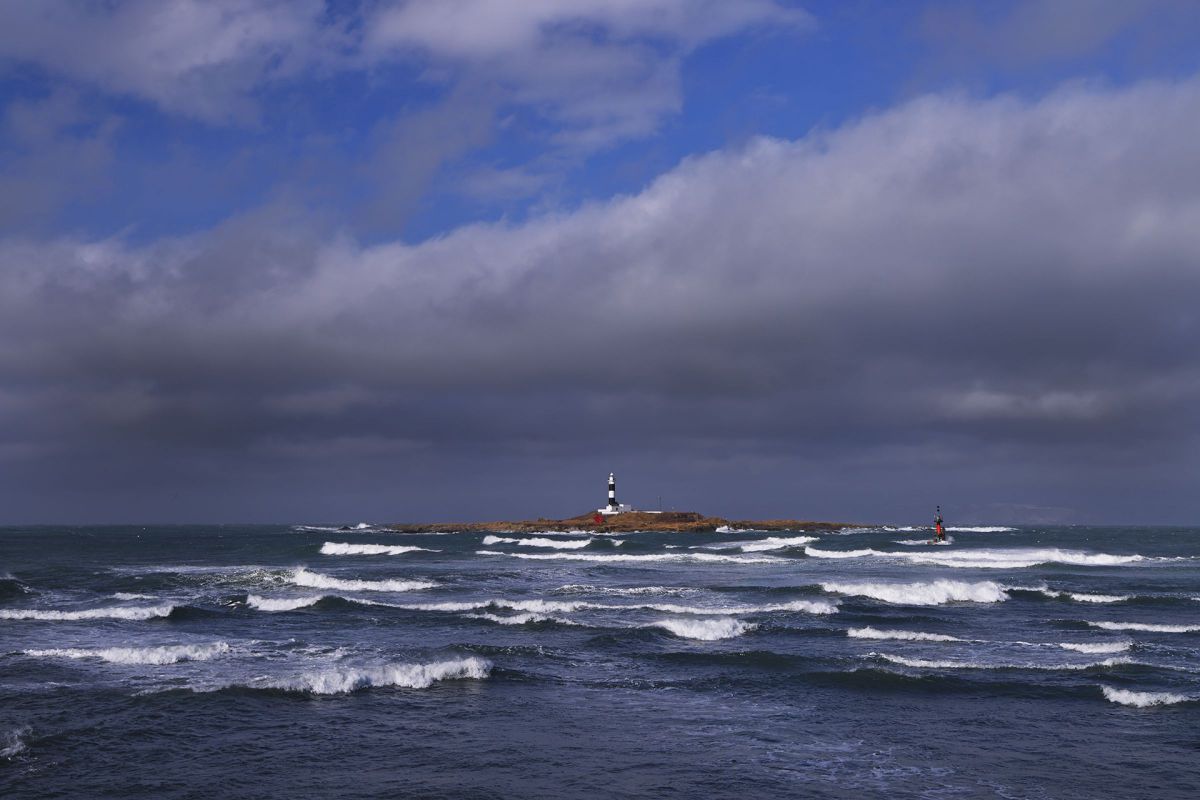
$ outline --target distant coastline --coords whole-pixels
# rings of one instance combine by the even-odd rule
[[[402,533],[437,533],[483,531],[496,531],[528,533],[556,530],[571,530],[591,532],[617,532],[652,531],[690,533],[713,532],[719,529],[769,531],[796,530],[833,530],[848,527],[851,523],[788,519],[756,520],[731,520],[719,517],[709,517],[697,512],[657,512],[630,511],[606,516],[590,513],[566,519],[539,518],[535,520],[458,523],[397,523],[384,526],[391,530]]]

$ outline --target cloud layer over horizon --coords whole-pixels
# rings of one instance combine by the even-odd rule
[[[1129,81],[1064,81],[1044,93],[928,91],[792,137],[758,135],[682,157],[632,191],[451,223],[427,239],[364,232],[325,209],[278,198],[182,233],[96,235],[24,225],[0,239],[0,491],[10,520],[238,519],[495,517],[582,512],[611,468],[620,470],[636,499],[732,516],[810,515],[854,519],[911,519],[936,502],[989,521],[1185,521],[1200,510],[1186,479],[1197,467],[1200,396],[1200,140],[1200,76]],[[483,147],[496,115],[527,107],[554,129],[535,156],[505,173],[564,169],[624,140],[653,136],[681,99],[679,60],[699,45],[767,22],[806,35],[816,23],[808,12],[765,2],[699,16],[665,0],[651,5],[597,2],[568,18],[557,3],[532,3],[517,15],[477,2],[478,27],[462,29],[435,4],[381,5],[363,30],[318,4],[229,3],[242,22],[236,42],[188,28],[181,41],[205,49],[127,53],[104,70],[70,48],[68,25],[42,66],[211,125],[253,120],[254,86],[331,59],[394,58],[396,46],[426,53],[426,68],[488,73],[511,94],[478,88],[491,121],[442,155]],[[59,124],[39,128],[36,113],[22,127],[33,151],[92,143],[95,159],[121,159],[79,88],[58,88]],[[60,6],[78,26],[137,31],[150,11],[133,2],[103,20]],[[9,126],[21,126],[24,99],[7,104]],[[396,173],[423,184],[409,163]]]

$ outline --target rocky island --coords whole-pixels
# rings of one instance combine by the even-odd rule
[[[757,520],[729,520],[724,518],[706,516],[697,512],[661,512],[625,511],[608,515],[592,512],[565,519],[539,518],[535,520],[455,523],[392,524],[385,527],[401,533],[438,533],[480,531],[530,533],[557,530],[569,530],[604,533],[622,533],[638,531],[678,532],[713,532],[719,529],[769,531],[796,530],[832,530],[847,527],[848,523],[813,521],[789,519]]]

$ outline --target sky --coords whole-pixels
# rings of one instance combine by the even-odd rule
[[[0,0],[0,524],[489,520],[573,516],[605,503],[607,473],[616,471],[621,502],[727,517],[925,523],[938,503],[951,523],[1196,524],[1200,502],[1200,4],[1184,0],[813,1],[731,0]]]

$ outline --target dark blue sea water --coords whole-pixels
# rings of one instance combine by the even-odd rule
[[[578,533],[402,535],[372,528],[222,527],[0,529],[0,797],[303,798],[797,797],[990,798],[1196,797],[1200,792],[1200,531],[1178,529],[956,529],[948,546],[927,545],[928,531],[879,527],[820,534],[740,532],[593,536]]]

